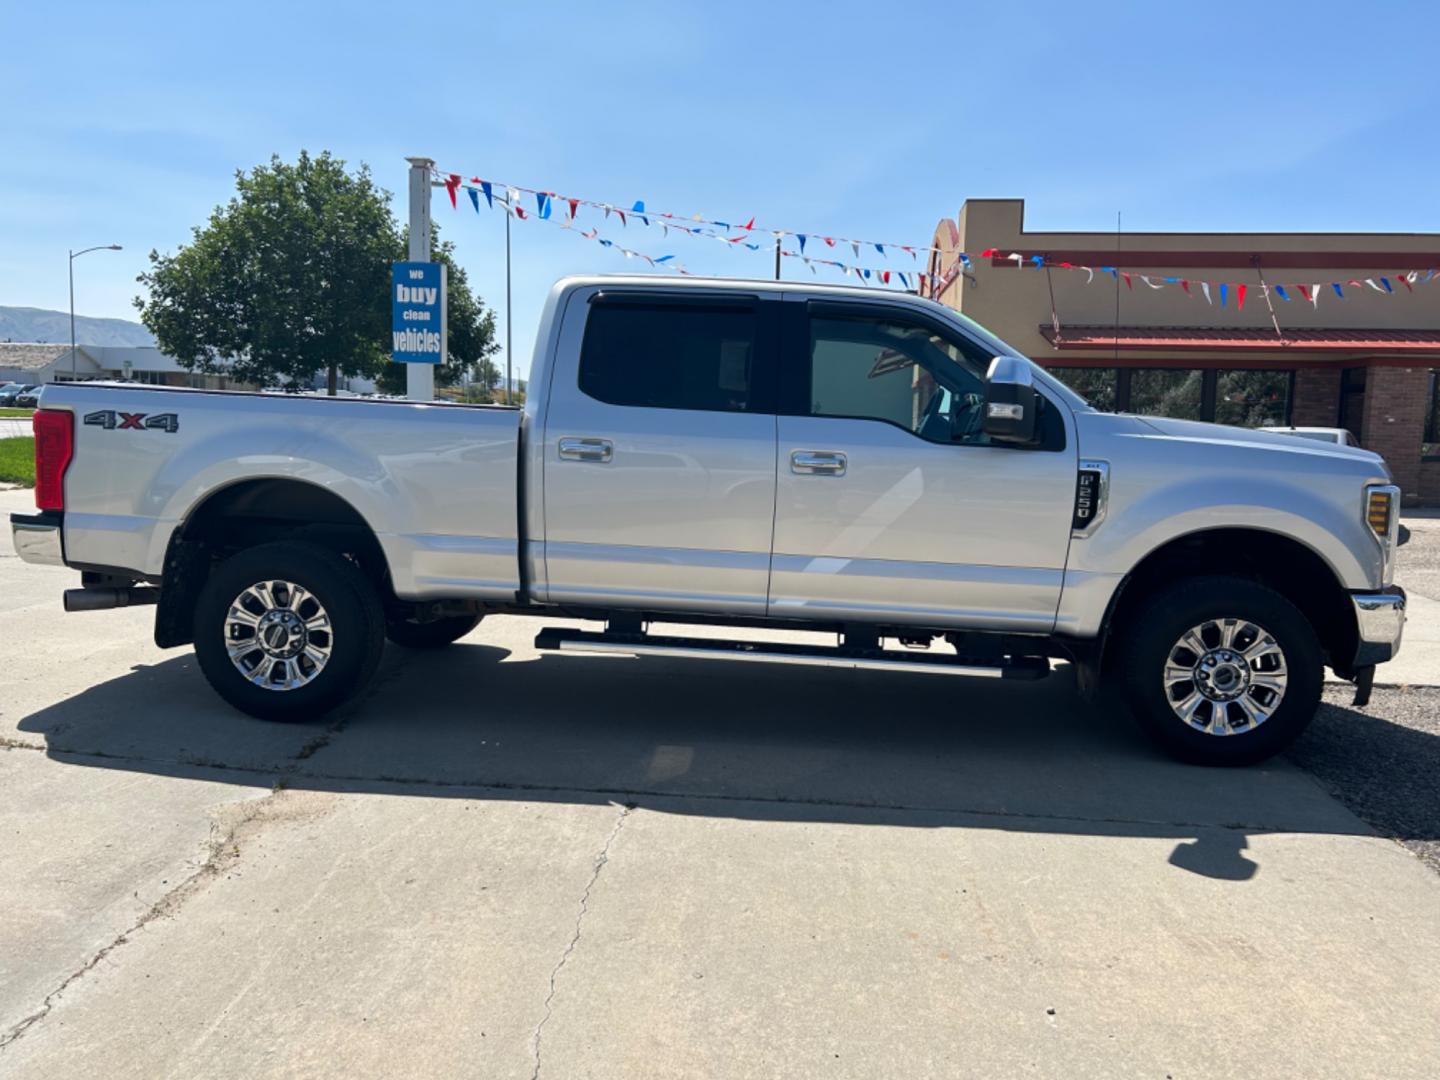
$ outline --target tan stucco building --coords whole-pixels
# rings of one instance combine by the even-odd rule
[[[1022,199],[967,200],[956,217],[938,223],[929,270],[936,298],[971,316],[1060,376],[1100,407],[1243,424],[1347,427],[1360,442],[1385,456],[1409,502],[1440,503],[1440,422],[1435,415],[1440,354],[1440,234],[1320,234],[1027,232]],[[971,256],[969,272],[955,257],[959,251]],[[1343,298],[1330,285],[1340,281]]]

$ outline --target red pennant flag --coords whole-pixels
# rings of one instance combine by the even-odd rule
[[[1188,295],[1190,295],[1189,281],[1186,279],[1181,279],[1180,283],[1183,291]]]
[[[923,293],[926,287],[926,281],[927,275],[922,273],[917,275],[919,285],[922,293]]]
[[[570,212],[570,218],[573,220],[576,216],[579,200],[575,198],[571,198],[567,200]]]
[[[616,207],[615,212],[619,217],[622,223],[622,227],[628,227],[626,220],[625,213]]]
[[[1237,310],[1243,310],[1246,296],[1247,288],[1246,284],[1236,284],[1237,294]]]
[[[1123,271],[1121,273],[1124,279],[1128,289],[1133,290],[1133,286],[1131,273]]]
[[[991,258],[996,257],[998,253],[996,249],[992,248],[988,248],[981,252],[980,258]]]
[[[1408,279],[1408,275],[1402,274],[1397,277],[1405,286],[1408,292],[1413,293],[1413,289]]]
[[[1063,269],[1068,269],[1072,268],[1072,264],[1068,262],[1059,262],[1059,267]]]
[[[835,246],[835,242],[833,238],[827,237],[821,237],[827,245],[833,248]]]
[[[1309,288],[1305,285],[1301,284],[1296,286],[1301,294],[1303,299],[1307,301],[1311,301],[1311,294]]]
[[[890,271],[886,270],[881,272],[881,279],[883,283],[888,284],[890,280]]]
[[[458,188],[461,182],[461,177],[457,174],[450,174],[446,180],[445,185],[453,208],[458,208],[457,199],[457,194]]]
[[[754,220],[753,215],[749,220],[743,227],[744,229],[749,230],[753,230]]]

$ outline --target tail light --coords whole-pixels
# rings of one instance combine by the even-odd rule
[[[33,428],[35,439],[35,501],[39,510],[64,510],[64,476],[73,456],[74,443],[73,414],[67,411],[40,409],[33,414]]]

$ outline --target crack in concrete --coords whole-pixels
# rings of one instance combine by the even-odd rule
[[[212,823],[206,855],[197,869],[142,912],[136,921],[63,979],[59,985],[45,996],[38,1008],[0,1035],[0,1053],[19,1040],[35,1025],[45,1019],[63,994],[151,922],[176,913],[185,902],[239,858],[238,836],[244,828],[257,820],[280,795],[278,790],[267,795],[241,804],[232,823],[217,836],[218,823]]]
[[[534,1066],[530,1080],[538,1080],[541,1067],[541,1042],[543,1030],[553,1014],[553,1004],[558,976],[567,963],[581,937],[582,923],[587,912],[590,894],[608,860],[611,847],[618,836],[626,819],[634,808],[633,802],[621,805],[619,814],[611,831],[595,861],[592,874],[582,893],[572,935],[550,975],[547,995],[544,1002],[544,1014],[532,1033],[532,1055]]]

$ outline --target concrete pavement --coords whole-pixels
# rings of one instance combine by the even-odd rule
[[[74,574],[19,565],[0,538],[0,745],[0,933],[0,1075],[11,1076],[776,1076],[1430,1076],[1440,1052],[1440,880],[1398,845],[1379,838],[1292,763],[1225,772],[1184,767],[1154,755],[1113,708],[1081,706],[1064,675],[1013,687],[855,673],[535,654],[533,620],[492,620],[450,651],[417,656],[390,650],[368,695],[323,723],[270,725],[231,712],[208,691],[189,651],[154,648],[146,609],[63,616],[57,595]],[[0,512],[25,508],[22,497],[0,493]]]

